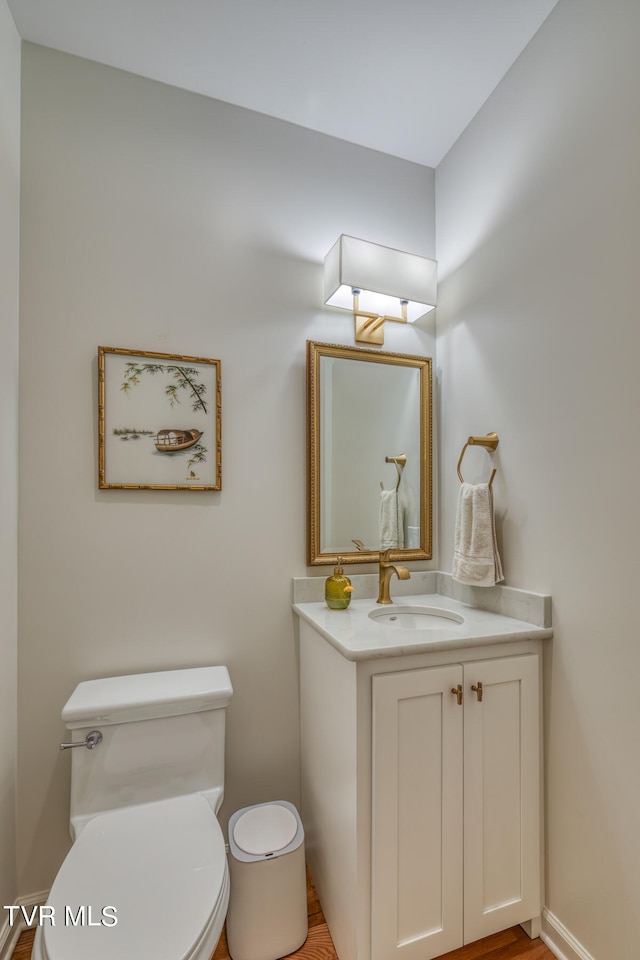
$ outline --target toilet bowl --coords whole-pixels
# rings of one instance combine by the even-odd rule
[[[226,668],[202,668],[191,671],[173,671],[173,684],[169,673],[142,675],[138,678],[116,678],[110,692],[104,681],[89,681],[102,686],[80,692],[83,699],[94,694],[98,709],[88,707],[75,714],[73,695],[63,713],[74,732],[82,734],[87,725],[101,730],[102,742],[90,750],[83,746],[73,749],[71,830],[76,839],[53,882],[42,923],[37,929],[32,958],[41,960],[210,960],[222,931],[229,899],[229,877],[224,838],[216,814],[222,799],[221,753],[224,741],[224,708],[232,692]],[[122,681],[128,681],[125,701],[122,696]],[[113,800],[119,796],[123,802],[118,807]]]

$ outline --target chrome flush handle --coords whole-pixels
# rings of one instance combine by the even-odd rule
[[[94,730],[89,732],[84,740],[80,741],[60,744],[60,750],[83,746],[90,750],[99,745],[102,741],[103,737],[100,731]]]

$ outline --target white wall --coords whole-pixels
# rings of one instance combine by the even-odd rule
[[[79,680],[96,676],[221,662],[228,663],[236,692],[228,716],[227,793],[222,819],[242,804],[278,797],[299,801],[297,658],[290,602],[290,577],[305,575],[305,339],[353,343],[350,318],[322,308],[322,258],[341,232],[434,256],[433,171],[192,94],[28,44],[23,49],[23,169],[21,351],[20,781],[19,856],[21,894],[46,889],[67,849],[69,757],[59,752],[61,706]],[[98,344],[221,358],[223,398],[223,489],[221,493],[97,491],[97,355]],[[386,349],[433,355],[433,329],[397,327],[387,333]]]
[[[466,436],[496,430],[500,437],[494,485],[502,559],[508,584],[552,593],[554,633],[547,670],[547,906],[596,960],[627,960],[638,953],[640,921],[636,900],[640,885],[640,765],[638,757],[640,651],[637,594],[640,516],[634,491],[640,471],[638,424],[640,409],[638,286],[640,243],[640,57],[640,6],[636,0],[561,0],[548,20],[436,172],[437,252],[442,277],[438,310],[438,363],[441,386],[441,567],[450,568],[459,453]],[[470,479],[488,475],[488,454],[478,449],[464,459]]]
[[[4,391],[0,408],[0,448],[2,452],[2,483],[0,487],[0,904],[13,903],[16,894],[15,815],[16,764],[17,565],[17,434],[18,412],[18,342],[20,129],[20,40],[5,0],[0,0],[0,382]],[[3,933],[0,916],[0,946]]]

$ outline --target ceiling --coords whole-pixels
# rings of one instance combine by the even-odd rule
[[[19,32],[24,39],[193,91],[421,164],[436,167],[559,0],[7,0]]]

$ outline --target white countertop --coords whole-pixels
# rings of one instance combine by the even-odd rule
[[[346,610],[331,610],[322,602],[293,603],[293,610],[317,631],[346,658],[353,661],[483,645],[530,639],[547,639],[553,637],[552,629],[473,607],[452,598],[437,594],[421,594],[401,597],[391,605],[378,605],[374,599],[354,599]],[[441,618],[428,619],[425,629],[408,629],[393,623],[382,624],[369,619],[369,613],[373,611],[391,614],[404,608],[424,606],[449,611],[464,617],[463,624]]]

